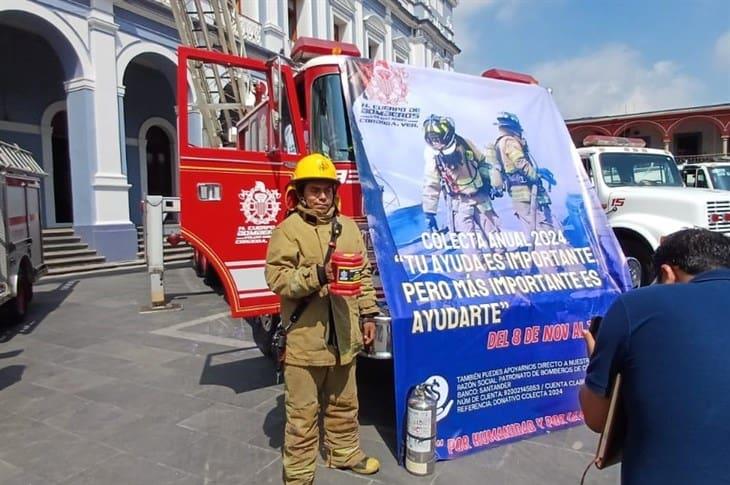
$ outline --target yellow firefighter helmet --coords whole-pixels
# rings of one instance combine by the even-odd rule
[[[326,155],[315,153],[303,157],[297,164],[290,182],[293,185],[302,181],[313,180],[327,180],[338,183],[336,168],[331,160]]]

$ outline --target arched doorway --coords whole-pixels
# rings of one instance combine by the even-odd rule
[[[0,82],[0,139],[6,142],[15,143],[32,153],[37,161],[49,175],[42,180],[43,226],[69,225],[74,221],[71,187],[72,170],[69,154],[69,131],[65,106],[66,93],[64,87],[64,81],[84,75],[88,59],[81,60],[76,49],[74,31],[57,19],[52,12],[30,2],[21,5],[18,1],[0,2],[0,66],[12,66],[13,75],[4,76]],[[14,3],[18,10],[8,10]],[[56,18],[57,26],[48,19]],[[60,176],[57,180],[55,165]]]
[[[53,173],[53,189],[55,221],[56,224],[71,224],[73,220],[72,187],[71,186],[72,182],[69,151],[67,115],[65,110],[61,110],[54,115],[51,121],[51,161]]]
[[[172,141],[166,132],[159,126],[151,126],[145,135],[146,169],[146,193],[149,195],[154,195],[173,196],[173,182],[174,176],[172,154]]]
[[[136,225],[141,225],[143,221],[141,203],[146,195],[177,196],[176,137],[175,89],[176,65],[167,58],[157,53],[146,52],[137,55],[129,61],[124,69],[123,81],[125,86],[124,107],[127,179],[131,186],[129,202],[130,218]]]
[[[649,120],[637,120],[628,123],[618,129],[613,136],[632,138],[638,138],[644,140],[647,147],[652,148],[663,149],[666,136],[665,130],[661,125]]]

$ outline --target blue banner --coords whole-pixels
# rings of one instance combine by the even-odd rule
[[[563,120],[546,88],[375,61],[351,60],[343,73],[349,107],[349,118],[371,236],[392,322],[398,444],[403,445],[407,397],[416,384],[432,384],[438,405],[437,458],[449,459],[507,442],[582,422],[577,393],[588,362],[582,334],[591,316],[603,314],[617,294],[631,287],[624,257],[582,167]]]

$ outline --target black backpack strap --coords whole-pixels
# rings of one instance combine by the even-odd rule
[[[325,266],[329,261],[333,252],[336,247],[336,242],[342,231],[342,226],[335,216],[333,216],[332,221],[331,236],[325,256],[324,261]]]

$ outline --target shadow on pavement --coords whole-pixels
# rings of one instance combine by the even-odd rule
[[[78,280],[59,282],[56,288],[40,292],[35,292],[34,297],[29,305],[28,312],[23,322],[17,323],[12,323],[8,306],[0,307],[0,339],[0,343],[5,343],[10,341],[19,334],[28,335],[32,333],[43,321],[47,316],[61,305],[68,296],[72,293],[79,282]]]
[[[211,290],[177,293],[166,293],[166,297],[169,301],[176,300],[187,300],[190,296],[211,295],[216,294],[220,294],[219,292],[212,289]]]
[[[359,417],[362,425],[372,425],[379,433],[393,455],[397,457],[397,448],[395,440],[395,413],[392,362],[360,358],[358,362],[357,373],[359,404]],[[271,359],[264,356],[240,359],[235,356],[242,349],[232,349],[207,355],[200,379],[200,385],[216,385],[228,387],[238,394],[273,386],[277,384],[275,377],[275,366]],[[275,449],[280,449],[283,443],[284,419],[284,394],[279,394],[276,399],[276,406],[268,411],[262,428],[269,439],[269,446]]]
[[[4,368],[0,369],[0,392],[16,383],[21,381],[26,365],[11,365]]]
[[[360,421],[362,425],[373,425],[395,458],[399,455],[395,436],[395,402],[393,369],[392,360],[377,360],[365,358],[359,358],[357,372]]]
[[[273,362],[263,355],[259,357],[233,360],[226,360],[226,355],[239,353],[244,349],[232,349],[207,355],[200,379],[200,385],[218,385],[228,387],[238,394],[275,385],[275,368]]]
[[[275,374],[275,365],[271,359],[263,355],[253,358],[236,358],[235,354],[239,354],[243,349],[233,349],[225,351],[208,354],[203,369],[200,379],[200,385],[216,385],[228,387],[238,394],[244,393],[277,385]],[[267,412],[262,428],[269,441],[268,445],[273,449],[281,449],[283,444],[284,424],[284,396],[281,394],[276,397],[276,405]]]
[[[11,365],[4,368],[0,369],[0,391],[5,389],[20,381],[26,366],[22,365]],[[22,348],[17,350],[1,353],[0,354],[0,359],[12,358],[17,356],[23,352]]]
[[[264,420],[263,429],[266,435],[269,439],[269,446],[275,449],[280,450],[283,445],[284,428],[285,424],[284,413],[284,395],[280,394],[276,399],[276,406],[268,412]]]

